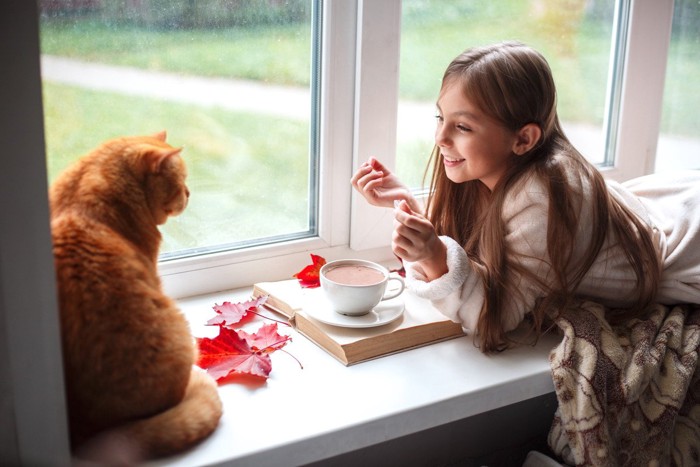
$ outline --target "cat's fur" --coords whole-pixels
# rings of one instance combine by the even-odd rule
[[[189,195],[185,182],[186,169],[179,150],[167,144],[164,132],[153,136],[117,138],[104,143],[63,172],[52,185],[50,192],[51,224],[60,308],[64,369],[72,447],[93,446],[89,455],[114,460],[113,454],[127,461],[171,454],[192,446],[215,430],[221,415],[221,405],[215,382],[203,372],[193,367],[196,351],[188,324],[175,302],[163,294],[156,262],[162,237],[157,226],[185,209]]]

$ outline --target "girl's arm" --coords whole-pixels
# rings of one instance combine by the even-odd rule
[[[406,270],[406,285],[419,297],[429,299],[440,312],[454,321],[460,323],[467,332],[475,331],[484,298],[484,290],[478,270],[480,266],[470,261],[461,245],[451,238],[443,235],[439,239],[445,248],[447,272],[437,279],[429,281],[420,263],[404,262]]]

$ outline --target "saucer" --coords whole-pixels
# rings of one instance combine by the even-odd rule
[[[350,316],[341,314],[334,311],[331,305],[320,289],[313,289],[315,293],[311,293],[306,296],[303,310],[312,318],[323,323],[335,326],[350,328],[368,328],[381,326],[392,322],[402,316],[404,309],[404,302],[400,296],[392,299],[381,302],[368,313],[360,316]]]

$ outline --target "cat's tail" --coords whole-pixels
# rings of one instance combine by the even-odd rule
[[[127,439],[131,439],[138,443],[138,449],[144,458],[160,457],[180,452],[193,446],[211,434],[217,428],[222,412],[222,406],[218,393],[216,384],[212,378],[201,371],[193,369],[184,398],[179,404],[153,417],[133,423],[125,428]]]
[[[88,444],[77,456],[84,460],[95,461],[107,460],[111,463],[126,465],[132,465],[138,461],[175,454],[192,447],[210,435],[217,427],[222,414],[222,406],[214,380],[204,372],[193,369],[183,400],[175,406],[154,416],[133,422],[105,433]]]

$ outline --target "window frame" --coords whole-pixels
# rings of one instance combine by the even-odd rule
[[[0,456],[25,463],[46,463],[69,464],[58,320],[50,242],[40,82],[37,3],[12,1],[0,4],[0,17],[12,18],[1,31],[0,62],[9,64],[2,88],[4,105],[0,115],[0,140],[5,151],[0,186],[0,194],[12,203],[2,203],[0,238],[0,375],[10,377],[0,385],[1,410],[11,418],[0,431],[3,441],[10,441]],[[389,40],[399,40],[400,0],[381,2],[369,0],[351,0],[325,3],[322,127],[319,237],[190,260],[168,262],[160,266],[166,291],[176,297],[249,285],[256,281],[283,278],[307,261],[309,251],[331,258],[351,255],[379,260],[391,257],[385,219],[376,222],[378,227],[372,237],[366,236],[379,212],[353,195],[348,182],[354,167],[372,151],[387,151],[382,157],[391,162],[396,128],[371,136],[372,123],[391,117],[395,96],[372,92],[373,87],[398,81],[397,52],[393,47],[360,47],[371,43],[378,27],[388,24]],[[652,172],[661,116],[661,106],[673,10],[673,0],[632,0],[618,132],[615,167],[605,173],[620,180]],[[368,53],[383,69],[370,70]]]
[[[655,166],[655,155],[660,129],[664,86],[673,18],[673,0],[617,0],[629,4],[629,19],[626,36],[626,49],[621,83],[619,111],[617,119],[611,123],[616,126],[617,138],[612,142],[614,149],[614,162],[612,167],[602,167],[601,170],[606,177],[621,181],[652,173]],[[644,79],[631,79],[635,77],[644,77]]]

